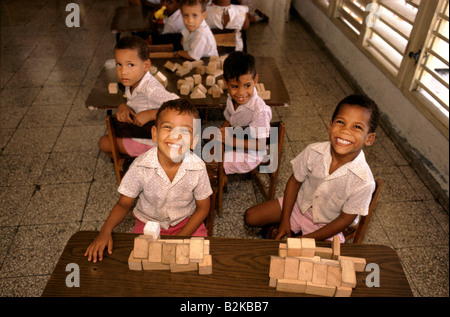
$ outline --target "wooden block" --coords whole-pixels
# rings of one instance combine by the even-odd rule
[[[206,87],[205,87],[201,84],[197,84],[199,85],[195,86],[193,90],[192,90],[193,92],[197,90],[197,89],[201,91],[202,93],[206,95],[207,91]]]
[[[271,91],[269,90],[264,90],[266,91],[261,91],[257,92],[259,97],[264,100],[270,100],[271,98]]]
[[[108,88],[108,92],[111,94],[117,94],[119,91],[118,87],[118,83],[109,83]]]
[[[338,236],[337,235],[333,237],[332,246],[332,259],[337,261],[340,254],[340,240]]]
[[[301,239],[299,238],[287,238],[287,256],[291,257],[296,256],[301,256]]]
[[[203,254],[206,255],[206,254],[210,254],[210,240],[206,239],[204,241],[204,250]]]
[[[204,93],[199,89],[197,89],[197,90],[190,94],[190,98],[193,99],[201,99],[206,98],[206,94]]]
[[[176,259],[175,263],[178,264],[188,264],[190,263],[189,256],[189,244],[183,244],[185,243],[181,244],[177,244],[176,247]]]
[[[167,61],[164,66],[166,68],[173,72],[175,72],[177,68],[177,66],[173,63],[171,61]]]
[[[224,80],[223,79],[219,79],[218,81],[217,79],[217,85],[223,90],[227,88]]]
[[[327,281],[327,265],[319,262],[315,262],[314,265],[313,271],[312,282],[314,284],[321,285],[325,285]]]
[[[195,85],[198,85],[202,83],[202,76],[199,74],[195,74],[191,77],[193,77]]]
[[[177,82],[177,89],[180,90],[181,86],[181,85],[185,84],[185,80],[183,79],[179,79]]]
[[[276,290],[279,291],[291,292],[300,293],[305,293],[307,282],[299,280],[283,279],[279,279],[278,281],[277,279]]]
[[[311,238],[301,238],[301,256],[306,257],[313,257],[315,254],[315,250],[316,246],[315,239]]]
[[[168,80],[166,76],[160,72],[159,71],[155,74],[155,78],[165,87],[167,87],[168,83]]]
[[[213,75],[218,68],[218,66],[221,64],[217,61],[210,61],[208,65],[207,66],[206,72],[211,75]]]
[[[140,259],[147,258],[148,254],[149,243],[148,239],[140,237],[136,237],[134,240],[134,257]]]
[[[176,261],[176,250],[177,244],[173,243],[164,243],[162,246],[162,258],[161,263],[165,264],[169,264],[177,262]]]
[[[298,279],[301,280],[311,282],[312,280],[313,273],[314,263],[311,261],[300,260],[299,267]]]
[[[142,263],[143,270],[169,270],[170,268],[169,264],[164,264],[160,262],[151,262],[147,260],[143,260]]]
[[[189,95],[190,93],[190,85],[185,83],[186,84],[182,84],[180,88],[180,94],[183,95]]]
[[[133,270],[138,271],[142,270],[142,260],[140,259],[136,259],[134,256],[134,250],[132,250],[128,259],[128,266],[130,270]]]
[[[337,297],[350,297],[352,292],[352,288],[348,287],[338,286],[336,289],[334,296]]]
[[[286,243],[280,243],[279,246],[278,255],[283,258],[287,256],[287,247]]]
[[[150,68],[150,71],[151,75],[155,75],[158,71],[158,68],[156,66],[152,65]]]
[[[203,256],[203,261],[199,263],[198,262],[198,266],[199,274],[203,275],[212,274],[212,256],[208,254]]]
[[[340,266],[328,265],[327,266],[327,278],[326,285],[336,287],[341,286],[341,270]]]
[[[163,243],[161,242],[156,241],[152,241],[149,243],[148,260],[149,261],[155,263],[160,263],[162,260],[162,247]]]
[[[177,73],[175,74],[181,77],[184,76],[190,72],[190,69],[189,69],[185,67],[180,67],[182,68],[178,68],[175,73]]]
[[[204,65],[204,61],[202,60],[198,60],[194,61],[191,61],[191,64],[192,68],[195,68],[199,66],[203,66]]]
[[[191,262],[201,262],[203,261],[204,253],[204,239],[200,237],[192,237],[190,240],[190,245],[189,258]]]
[[[276,287],[277,283],[277,279],[271,278],[269,278],[269,286],[272,287]]]
[[[191,90],[193,89],[195,85],[195,81],[193,77],[191,76],[183,78],[185,79],[185,84],[189,84]]]
[[[341,286],[355,288],[356,286],[356,275],[354,262],[352,260],[343,258],[340,262],[341,264],[342,279]]]
[[[160,234],[160,224],[159,222],[147,221],[147,222],[144,227],[143,231],[144,235],[150,236],[153,240],[155,240],[159,238]]]
[[[315,255],[317,255],[324,259],[331,259],[332,257],[332,248],[324,247],[316,247],[315,251]]]
[[[186,61],[184,62],[183,62],[182,66],[190,71],[191,69],[192,71],[193,65],[191,61]]]
[[[218,85],[215,84],[212,88],[212,97],[215,98],[220,98],[223,92]]]
[[[194,271],[198,271],[198,263],[192,262],[191,262],[187,264],[180,264],[174,263],[170,264],[170,271],[173,272],[185,272]]]
[[[196,69],[196,73],[202,75],[204,75],[206,72],[206,67],[204,66],[197,66]]]
[[[355,271],[358,272],[363,272],[365,271],[366,263],[366,259],[364,258],[355,257],[343,256],[339,256],[339,260],[343,259],[341,258],[349,259],[353,261],[355,266]]]
[[[285,262],[284,258],[279,257],[275,256],[271,256],[270,259],[269,278],[274,279],[280,279],[284,278]]]
[[[340,266],[340,262],[338,260],[324,259],[320,259],[320,261],[318,261],[324,264],[336,266]]]
[[[305,293],[308,294],[316,295],[321,296],[333,297],[335,293],[336,287],[334,287],[326,285],[318,285],[311,282],[307,282]]]
[[[212,75],[216,78],[223,75],[223,70],[221,69],[217,69]]]
[[[212,75],[208,75],[206,78],[206,85],[209,86],[213,86],[215,83],[215,77]]]
[[[284,278],[285,279],[298,279],[299,265],[299,259],[292,257],[286,257],[285,259]]]

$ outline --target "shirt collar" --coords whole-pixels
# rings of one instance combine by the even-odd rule
[[[149,71],[147,71],[140,81],[138,85],[134,91],[133,90],[133,95],[136,93],[151,93],[153,90],[151,86],[147,84],[150,79],[151,79],[151,75]],[[126,87],[125,93],[126,91],[127,98],[131,98],[130,87]]]
[[[249,100],[244,104],[240,105],[240,107],[238,107],[238,109],[243,106],[253,111],[255,108],[255,99],[258,94],[257,93],[256,87],[255,86],[253,93],[253,94]],[[234,107],[233,100],[229,94],[230,99],[229,97],[226,101],[231,103],[231,107],[234,111]],[[237,111],[236,109],[235,111]]]
[[[157,169],[162,167],[159,162],[157,154],[157,146],[154,147],[141,156],[143,157],[135,164],[143,167]],[[189,151],[186,154],[179,169],[190,170],[199,170],[203,169],[203,162],[194,152]]]

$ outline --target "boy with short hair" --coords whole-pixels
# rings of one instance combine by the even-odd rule
[[[123,220],[138,198],[132,215],[136,218],[136,223],[133,229],[132,233],[142,233],[147,221],[159,222],[161,227],[160,235],[207,236],[207,231],[203,222],[209,213],[210,197],[212,192],[205,162],[189,150],[194,148],[197,141],[199,132],[194,120],[199,118],[198,110],[186,100],[179,99],[165,102],[158,111],[156,118],[156,125],[152,127],[152,137],[157,146],[135,159],[123,179],[118,189],[121,196],[109,215],[96,238],[87,249],[85,253],[89,260],[102,260],[104,248],[108,247],[108,253],[112,254],[112,230]]]
[[[284,196],[278,199],[265,202],[248,209],[245,213],[245,222],[251,226],[263,226],[275,223],[279,223],[276,239],[297,234],[301,232],[303,237],[309,237],[318,240],[332,239],[335,235],[339,235],[341,243],[346,241],[342,231],[352,224],[358,215],[367,215],[372,195],[375,188],[375,182],[362,150],[366,146],[372,145],[375,139],[375,132],[379,119],[379,111],[375,102],[366,96],[356,95],[350,95],[338,103],[328,127],[329,141],[311,144],[291,161],[293,172],[286,186]]]
[[[206,0],[180,0],[180,7],[185,27],[185,28],[182,32],[182,40],[183,50],[178,52],[178,56],[191,60],[198,60],[203,57],[218,56],[217,45],[213,33],[205,21],[206,15]]]
[[[118,79],[125,87],[125,92],[128,103],[119,105],[116,114],[118,121],[141,126],[155,119],[159,107],[166,101],[180,98],[179,96],[166,90],[158,80],[149,73],[151,62],[149,56],[149,51],[147,43],[139,37],[135,36],[128,36],[120,39],[117,43],[114,50],[116,66],[116,71]],[[145,152],[154,146],[153,142],[148,139],[117,138],[119,152],[135,157]],[[99,146],[101,151],[111,156],[111,149],[108,137],[107,135],[100,137]]]

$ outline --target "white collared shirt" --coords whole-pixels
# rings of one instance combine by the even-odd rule
[[[181,11],[182,10],[178,9],[170,16],[165,18],[164,21],[164,26],[162,32],[162,34],[166,34],[181,33],[185,26],[182,18]]]
[[[198,60],[203,57],[218,56],[217,45],[213,34],[211,30],[207,24],[205,20],[203,20],[199,28],[191,33],[187,28],[184,28],[182,32],[183,40],[183,50],[188,52],[191,58]]]
[[[331,142],[324,142],[311,144],[295,158],[291,162],[295,179],[302,183],[301,187],[297,196],[297,203],[302,213],[305,213],[311,206],[313,213],[313,221],[316,223],[328,223],[337,218],[342,211],[348,214],[367,215],[369,206],[373,192],[375,188],[375,182],[370,168],[366,162],[364,154],[362,150],[354,160],[343,165],[331,174],[329,174],[329,170],[332,158],[330,149],[331,147]]]
[[[212,191],[208,175],[205,164],[198,156],[190,152],[187,153],[176,174],[172,182],[170,180],[159,162],[157,155],[157,148],[155,147],[135,159],[122,180],[118,190],[120,194],[133,198],[139,197],[133,212],[134,216],[142,222],[153,221],[160,222],[161,227],[166,229],[170,226],[174,226],[186,218],[192,215],[196,208],[196,200],[202,200],[207,198],[211,195]]]

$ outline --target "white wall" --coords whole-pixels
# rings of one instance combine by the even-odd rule
[[[449,198],[449,141],[430,123],[386,76],[347,38],[311,0],[293,0],[293,6],[299,14],[322,40],[327,48],[348,72],[359,87],[379,105],[381,111],[385,114],[393,128],[401,138],[408,144],[411,149],[421,160],[429,172]]]

